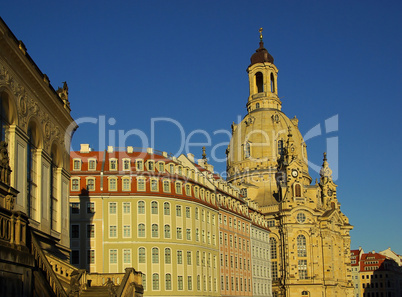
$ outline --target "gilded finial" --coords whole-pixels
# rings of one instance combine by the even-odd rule
[[[202,151],[203,151],[202,155],[202,159],[206,160],[207,159],[206,156],[205,147],[206,146],[202,147]]]
[[[260,36],[260,41],[264,40],[263,39],[263,37],[262,33],[263,29],[262,26],[259,30]]]

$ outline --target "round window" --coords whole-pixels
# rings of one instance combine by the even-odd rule
[[[304,223],[306,219],[306,217],[304,213],[298,213],[297,216],[297,222],[302,223]]]

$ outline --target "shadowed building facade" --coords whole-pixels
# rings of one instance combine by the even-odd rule
[[[335,184],[332,179],[332,173],[325,155],[319,179],[314,185],[308,171],[308,163],[306,145],[298,128],[298,121],[296,117],[290,119],[281,111],[282,103],[278,95],[278,70],[274,64],[274,59],[265,48],[260,34],[260,46],[251,57],[251,63],[247,69],[249,80],[250,93],[247,104],[247,114],[240,123],[232,125],[232,137],[227,152],[227,164],[228,182],[240,188],[244,195],[258,203],[260,211],[265,215],[272,233],[270,237],[271,257],[271,272],[273,284],[273,296],[352,296],[353,292],[351,281],[350,252],[350,239],[349,232],[352,228],[346,216],[341,212]]]

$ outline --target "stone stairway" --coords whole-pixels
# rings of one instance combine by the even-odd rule
[[[92,286],[85,290],[80,294],[80,297],[109,297],[108,287],[106,286]],[[115,287],[116,291],[118,287]]]

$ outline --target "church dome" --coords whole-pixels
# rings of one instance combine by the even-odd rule
[[[266,62],[274,64],[274,59],[270,53],[264,48],[264,44],[262,40],[259,42],[260,46],[252,56],[251,55],[250,62],[251,62],[250,66],[255,64],[258,63],[262,63]]]

